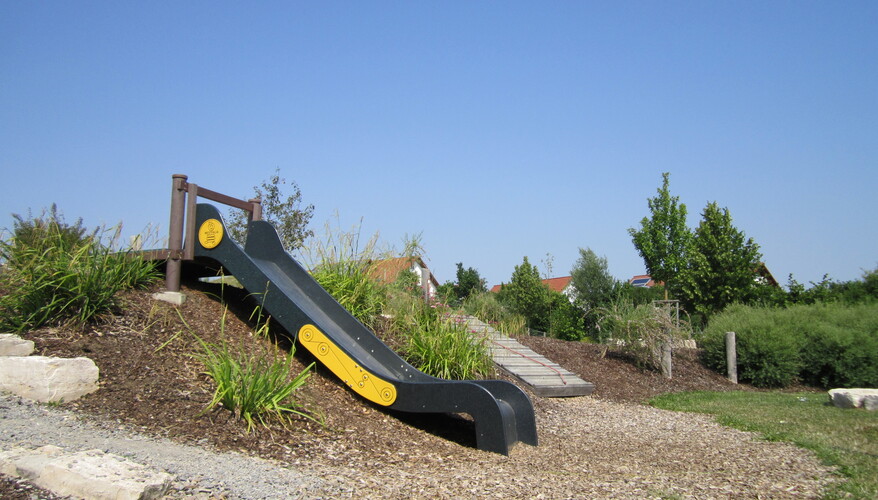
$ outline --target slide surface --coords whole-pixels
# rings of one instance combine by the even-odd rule
[[[265,310],[321,362],[351,389],[367,400],[390,409],[418,413],[467,413],[475,420],[476,440],[479,449],[505,454],[516,441],[537,446],[537,435],[532,403],[526,394],[514,384],[499,380],[453,381],[429,376],[407,363],[341,306],[284,250],[274,227],[265,221],[250,222],[246,244],[243,249],[229,237],[219,211],[211,204],[198,204],[196,211],[197,240],[194,244],[196,258],[213,260],[239,281],[248,292],[257,295]]]

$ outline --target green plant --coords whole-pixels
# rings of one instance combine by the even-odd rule
[[[761,387],[784,386],[795,380],[826,388],[864,386],[869,387],[878,385],[878,338],[875,334],[878,329],[878,305],[871,303],[849,305],[841,302],[791,306],[784,309],[735,305],[713,318],[704,333],[702,343],[706,364],[720,372],[725,372],[725,331],[736,331],[739,379]]]
[[[349,231],[334,230],[327,222],[324,240],[314,242],[306,251],[314,279],[347,310],[359,320],[368,326],[373,326],[376,319],[382,312],[386,299],[386,287],[371,277],[369,273],[370,263],[374,260],[377,234],[370,239],[361,249],[360,244],[360,230],[359,225]]]
[[[225,337],[225,311],[221,323],[222,340],[218,343],[209,343],[194,335],[202,351],[197,357],[205,366],[205,373],[217,384],[213,396],[205,411],[210,410],[221,404],[225,408],[247,423],[247,432],[251,431],[257,423],[268,426],[268,417],[275,417],[285,425],[289,422],[289,415],[296,415],[321,423],[318,419],[302,409],[302,405],[295,400],[294,393],[307,382],[314,363],[292,377],[294,348],[282,355],[277,348],[246,353],[241,347],[233,347]],[[268,337],[268,318],[257,330],[258,335],[264,338]]]
[[[702,219],[692,238],[688,251],[687,264],[677,278],[684,307],[688,312],[707,318],[733,303],[753,300],[757,295],[757,283],[755,270],[761,259],[758,245],[733,225],[730,213],[727,208],[720,209],[715,201],[707,205],[702,213]]]
[[[441,305],[427,303],[418,297],[400,294],[390,302],[393,308],[388,311],[393,319],[393,327],[404,336],[403,357],[414,366],[425,373],[442,378],[459,380],[484,378],[493,372],[493,362],[488,354],[485,338],[480,338],[466,328],[465,324],[457,322],[448,315],[446,310]]]
[[[159,274],[154,265],[129,252],[119,252],[112,250],[119,237],[119,226],[104,243],[97,230],[92,236],[84,236],[84,230],[78,225],[71,227],[64,224],[54,206],[50,216],[33,220],[17,219],[15,231],[9,241],[0,242],[0,252],[6,261],[0,277],[0,288],[7,291],[0,299],[0,328],[19,331],[35,328],[50,323],[68,322],[80,327],[118,306],[117,292],[125,289],[145,286],[158,278]]]
[[[679,202],[679,197],[671,195],[669,189],[669,172],[662,173],[663,181],[662,187],[657,190],[657,197],[648,199],[651,216],[642,218],[639,229],[629,228],[628,232],[632,239],[634,245],[643,259],[648,272],[656,282],[661,282],[669,286],[675,287],[678,273],[684,269],[687,261],[687,251],[692,234],[686,223],[687,211],[686,205]]]
[[[738,304],[729,307],[724,311],[712,318],[701,340],[706,365],[721,373],[726,373],[725,342],[725,332],[734,331],[736,335],[736,347],[739,380],[760,387],[784,387],[796,380],[802,367],[801,353],[802,339],[795,326],[786,321],[787,316],[780,310],[756,308]]]
[[[666,309],[647,304],[635,305],[622,299],[603,309],[600,324],[601,336],[618,345],[620,349],[633,357],[640,366],[658,370],[661,365],[661,353],[663,344],[672,343],[677,339],[689,337],[688,325],[684,321],[678,322]]]
[[[499,302],[497,298],[497,294],[488,292],[470,294],[463,302],[462,307],[465,312],[491,325],[496,329],[508,335],[518,335],[527,333],[525,318],[521,315],[513,312]]]
[[[810,393],[791,393],[737,391],[733,392],[693,392],[660,395],[649,402],[662,409],[713,414],[721,424],[747,431],[760,433],[767,440],[792,442],[798,446],[814,451],[825,464],[835,467],[849,480],[830,486],[824,498],[847,498],[870,499],[878,497],[878,435],[873,412],[837,408],[827,403],[826,395]]]
[[[280,177],[280,169],[276,168],[274,173],[269,180],[262,182],[261,186],[254,186],[254,197],[261,200],[263,219],[273,224],[277,230],[282,243],[288,252],[302,247],[306,239],[313,235],[313,231],[307,228],[309,222],[313,215],[314,209],[313,205],[302,206],[301,200],[302,194],[296,182],[290,182],[291,193],[284,199],[282,186],[286,184],[286,180]],[[236,241],[243,244],[246,239],[248,220],[247,212],[235,209],[230,212],[226,225],[232,238]]]

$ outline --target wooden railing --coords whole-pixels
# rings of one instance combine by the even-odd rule
[[[248,212],[250,221],[262,219],[262,211],[261,200],[254,198],[246,201],[204,188],[188,181],[188,176],[181,174],[173,174],[172,179],[172,189],[165,285],[167,290],[173,292],[179,292],[182,261],[194,259],[196,223],[195,216],[196,203],[199,196],[213,201],[244,210]]]

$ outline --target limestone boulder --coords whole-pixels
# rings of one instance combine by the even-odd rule
[[[13,334],[0,334],[0,356],[28,356],[34,352],[34,342],[29,340],[25,340],[18,336]]]
[[[69,453],[55,446],[46,446],[36,449],[17,448],[0,452],[0,473],[25,479],[58,495],[101,500],[149,500],[159,498],[165,494],[173,478],[167,473],[150,469],[142,465],[115,455],[105,453],[100,450],[92,450]]]
[[[99,370],[93,361],[87,358],[57,358],[41,356],[13,357],[0,357],[0,391],[7,392],[39,402],[67,402],[77,399],[98,389]]]
[[[845,408],[858,408],[862,407],[868,410],[874,410],[878,409],[878,389],[852,388],[850,389],[833,389],[829,391],[829,396],[831,401],[836,407]]]

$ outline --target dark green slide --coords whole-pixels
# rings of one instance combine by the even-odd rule
[[[284,249],[274,227],[264,220],[249,223],[247,240],[243,249],[229,237],[219,211],[211,204],[197,204],[195,255],[199,261],[211,260],[235,277],[247,291],[258,296],[266,312],[352,390],[367,400],[389,409],[417,413],[466,413],[474,419],[477,447],[482,450],[506,454],[517,441],[537,446],[537,433],[532,403],[526,394],[513,383],[495,380],[453,381],[429,376],[410,365],[387,346],[329,295]]]

